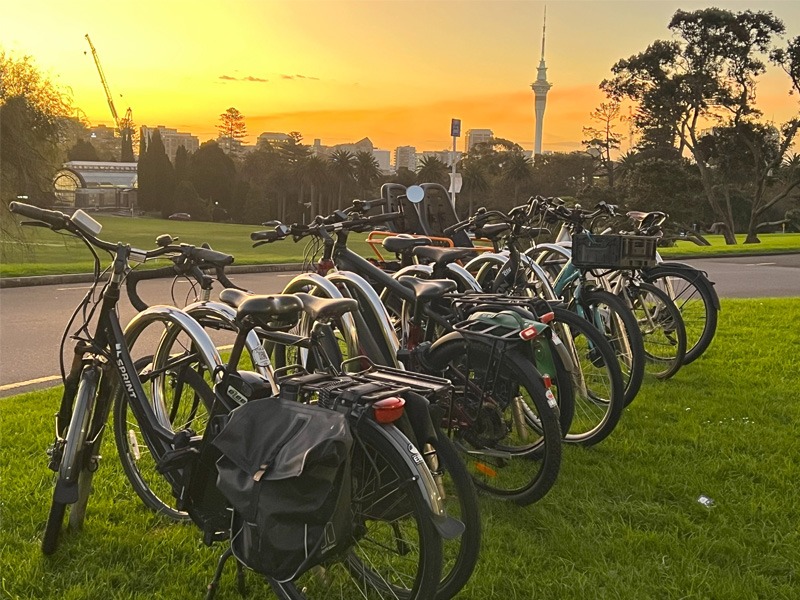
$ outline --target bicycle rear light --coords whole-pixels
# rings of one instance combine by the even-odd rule
[[[538,333],[535,326],[532,325],[522,330],[519,334],[522,339],[526,341],[532,340],[536,337]]]
[[[554,312],[551,311],[540,316],[538,319],[540,322],[546,324],[552,321],[555,317]]]
[[[543,374],[542,377],[545,388],[549,390],[552,386],[552,382],[551,378],[549,374]]]
[[[405,400],[399,397],[390,397],[374,402],[372,405],[374,411],[375,419],[378,423],[387,424],[394,422],[403,415]]]

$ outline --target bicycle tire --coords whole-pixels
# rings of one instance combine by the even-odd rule
[[[675,375],[681,368],[686,350],[686,332],[680,312],[666,293],[649,283],[639,283],[638,285],[629,287],[624,291],[629,300],[643,338],[646,359],[645,372],[659,379],[667,379]]]
[[[613,294],[604,290],[593,289],[588,291],[584,291],[578,303],[584,312],[584,317],[593,322],[609,341],[614,349],[622,372],[625,385],[625,400],[626,406],[632,402],[642,385],[645,369],[645,357],[643,340],[633,313],[623,301]]]
[[[623,413],[625,402],[623,378],[614,350],[601,332],[583,318],[565,308],[553,307],[554,317],[550,324],[565,346],[572,361],[573,396],[575,408],[571,426],[563,440],[568,443],[586,446],[592,446],[605,439],[616,427]]]
[[[440,579],[436,594],[436,600],[449,600],[458,594],[470,578],[478,561],[482,534],[480,513],[476,491],[471,478],[453,443],[442,430],[437,430],[437,438],[436,453],[439,460],[439,473],[435,473],[437,481],[441,481],[445,491],[444,502],[448,515],[456,518],[464,524],[465,531],[457,538],[443,541],[443,562]]]
[[[681,313],[686,331],[687,347],[683,363],[688,364],[700,357],[709,347],[715,335],[718,323],[719,300],[712,284],[702,272],[688,265],[683,265],[679,267],[668,264],[661,264],[642,271],[643,278],[663,291],[667,292]]]
[[[468,342],[466,356],[462,344],[446,344],[429,353],[425,360],[435,373],[450,378],[455,387],[453,410],[465,415],[471,410],[472,425],[464,426],[463,422],[447,423],[456,430],[454,440],[477,488],[497,498],[527,505],[542,499],[555,483],[561,464],[561,427],[555,398],[549,401],[547,391],[534,365],[521,354],[506,352],[500,364],[491,364],[491,344],[472,337]],[[475,381],[486,382],[490,372],[493,379],[491,389],[487,390]],[[480,411],[476,418],[474,407]]]
[[[189,519],[189,514],[178,508],[171,484],[165,476],[157,471],[157,467],[161,456],[154,455],[148,445],[146,436],[129,406],[128,397],[121,388],[117,388],[114,404],[114,436],[123,470],[137,495],[148,508],[174,521],[184,521]],[[152,377],[147,374],[152,366],[152,357],[142,357],[135,362],[134,366],[143,385],[161,385],[165,393],[171,385],[172,396],[167,396],[171,406],[165,412],[170,418],[170,425],[174,431],[193,426],[194,432],[201,435],[207,415],[201,395],[213,393],[200,375],[195,372],[191,363],[184,363],[182,368],[171,372],[167,369],[162,376]],[[206,386],[199,394],[200,385]],[[190,391],[183,389],[187,384]],[[173,378],[174,384],[167,383]]]
[[[52,555],[57,548],[65,514],[68,505],[75,504],[75,500],[65,501],[66,488],[77,488],[76,500],[89,497],[91,480],[81,477],[82,472],[88,468],[83,457],[97,388],[98,372],[95,368],[83,368],[75,395],[69,424],[64,436],[64,446],[59,466],[51,505],[42,540],[42,552],[46,555]],[[76,526],[82,525],[82,519],[76,519]]]
[[[357,597],[427,600],[435,596],[441,572],[442,540],[432,521],[429,507],[419,488],[413,481],[414,475],[403,458],[397,455],[398,450],[382,433],[371,426],[360,424],[355,427],[352,459],[354,523],[361,524],[363,530],[344,556],[308,571],[291,583],[269,582],[278,596],[287,600],[346,599]],[[403,570],[407,570],[411,583],[398,582]],[[416,541],[397,537],[401,533],[414,536]]]

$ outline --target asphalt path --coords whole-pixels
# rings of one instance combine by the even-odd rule
[[[0,398],[60,384],[58,350],[65,323],[88,289],[88,284],[63,284],[55,285],[0,289]],[[800,297],[800,254],[754,257],[732,257],[684,261],[708,273],[720,296],[725,298],[768,297]],[[278,293],[295,274],[291,273],[236,274],[234,281],[240,286],[263,293]],[[175,289],[175,302],[171,296],[169,285],[163,280],[141,282],[140,287],[142,299],[151,304],[163,303],[181,305],[189,287]],[[120,320],[124,325],[135,313],[124,294],[120,304]]]

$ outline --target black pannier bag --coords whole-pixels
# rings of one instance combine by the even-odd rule
[[[253,400],[231,411],[229,422],[213,442],[223,455],[217,462],[218,474],[217,486],[233,507],[231,546],[234,555],[240,562],[257,572],[279,581],[290,581],[311,567],[348,548],[352,540],[350,451],[353,443],[346,416],[342,413],[316,406],[275,398]]]

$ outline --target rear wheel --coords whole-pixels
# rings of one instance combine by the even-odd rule
[[[561,463],[561,431],[556,400],[545,387],[533,364],[519,353],[507,352],[500,357],[490,344],[473,338],[468,343],[466,355],[461,344],[449,344],[432,351],[427,360],[433,369],[452,381],[455,389],[450,421],[447,426],[455,431],[454,441],[477,487],[496,497],[527,505],[543,497],[555,483]]]
[[[355,430],[352,458],[353,489],[352,502],[355,533],[354,543],[342,557],[313,568],[291,583],[272,582],[273,588],[280,597],[293,600],[370,598],[383,599],[427,599],[435,597],[441,569],[442,551],[441,538],[434,526],[429,506],[416,482],[415,475],[393,445],[381,431],[364,423]]]

